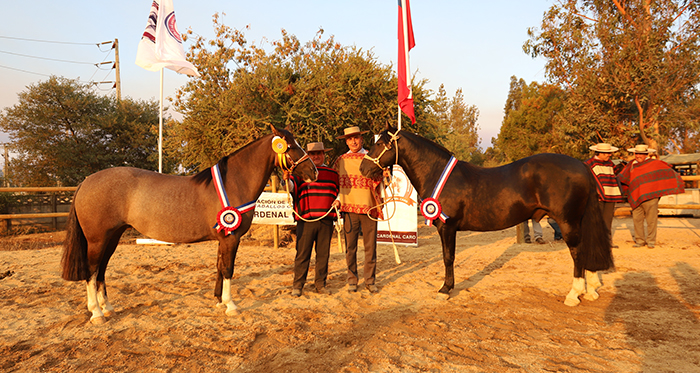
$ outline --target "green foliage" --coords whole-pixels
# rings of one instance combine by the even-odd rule
[[[443,85],[441,85],[438,90],[437,96],[431,103],[431,112],[438,122],[437,129],[438,137],[436,141],[454,153],[455,157],[461,160],[481,165],[484,161],[483,155],[479,147],[480,140],[477,132],[479,128],[477,123],[479,114],[478,108],[473,105],[465,105],[461,88],[456,91],[455,95],[452,99],[448,98]]]
[[[213,22],[217,37],[209,42],[200,36],[196,37],[190,52],[190,58],[200,71],[201,77],[190,80],[177,94],[174,105],[184,116],[183,122],[174,124],[167,145],[173,152],[179,152],[182,163],[187,170],[196,171],[210,166],[220,158],[258,137],[269,132],[268,126],[289,127],[301,145],[318,140],[335,149],[334,156],[346,151],[345,142],[337,139],[345,127],[356,126],[371,132],[365,139],[365,145],[372,143],[371,134],[383,130],[389,122],[395,124],[397,113],[396,91],[397,82],[391,66],[381,65],[372,53],[356,47],[343,47],[331,37],[325,39],[321,29],[314,39],[303,45],[295,36],[282,32],[282,39],[271,42],[271,51],[248,43],[243,32],[232,29],[220,23],[218,15],[214,15]],[[403,117],[402,128],[435,138],[435,128],[426,112],[430,102],[423,82],[415,82],[413,88],[417,125],[412,125],[407,117]]]
[[[570,154],[558,123],[560,114],[565,100],[565,93],[557,87],[552,85],[533,82],[529,85],[522,79],[517,79],[514,75],[511,80],[509,93],[505,107],[505,114],[499,135],[494,142],[494,157],[501,162],[508,163],[534,154],[548,152]]]
[[[59,183],[65,185],[77,185],[87,176],[102,169],[117,166],[130,166],[153,169],[157,167],[157,134],[154,130],[158,122],[158,103],[137,101],[127,99],[117,102],[115,98],[97,95],[86,85],[81,85],[77,81],[53,76],[49,80],[32,85],[19,94],[19,103],[5,110],[0,117],[0,128],[11,136],[13,150],[19,153],[18,157],[11,160],[8,175],[16,185],[43,186],[53,186]]]
[[[568,96],[561,116],[574,148],[581,153],[591,144],[604,141],[623,147],[643,142],[655,147],[673,142],[685,145],[688,129],[694,138],[698,131],[697,116],[693,108],[697,106],[697,89],[700,79],[700,5],[697,1],[675,0],[650,1],[646,0],[614,1],[600,0],[569,0],[555,3],[544,16],[540,30],[529,29],[530,40],[523,45],[525,53],[546,58],[547,79],[566,89]]]

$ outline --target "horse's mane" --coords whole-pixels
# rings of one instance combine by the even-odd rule
[[[212,182],[213,178],[210,167],[199,172],[193,176],[193,181],[197,184],[204,184],[205,186]],[[225,156],[218,161],[219,168],[221,173],[222,179],[225,179],[227,168],[228,160],[230,156],[234,155],[237,151]]]
[[[455,154],[454,153],[443,146],[434,141],[407,131],[401,131],[405,134],[412,135],[411,137],[419,141],[423,141],[453,156]],[[397,130],[394,127],[393,131]]]
[[[261,138],[252,142],[221,158],[217,163],[221,174],[221,178],[225,180],[227,172],[229,158],[237,156],[235,155],[263,138]],[[213,178],[211,172],[211,167],[209,167],[193,175],[193,180],[195,184],[202,184],[207,185],[213,181]]]

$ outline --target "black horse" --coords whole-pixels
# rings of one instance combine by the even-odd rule
[[[439,292],[447,299],[454,286],[454,267],[456,232],[465,230],[480,231],[493,231],[511,227],[529,219],[539,220],[547,214],[558,222],[574,262],[573,285],[565,301],[565,305],[574,306],[580,303],[579,296],[585,294],[585,299],[594,300],[598,298],[596,290],[601,284],[595,272],[611,269],[613,264],[609,229],[604,222],[598,203],[594,178],[589,168],[581,161],[564,155],[554,154],[537,154],[500,167],[482,168],[459,160],[447,178],[436,204],[425,208],[439,216],[441,208],[444,220],[438,219],[434,221],[442,242],[445,271],[445,281]],[[452,156],[447,149],[423,137],[390,127],[383,131],[362,162],[360,169],[364,176],[375,176],[382,168],[398,163],[405,171],[424,203],[434,196],[434,189]]]

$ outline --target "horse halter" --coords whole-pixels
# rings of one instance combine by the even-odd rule
[[[382,166],[379,161],[382,156],[389,150],[391,149],[391,143],[394,142],[396,149],[396,159],[395,164],[398,164],[398,147],[399,129],[394,133],[387,131],[387,134],[391,135],[387,144],[384,144],[384,148],[377,157],[373,158],[366,154],[365,154],[364,158],[374,163],[380,169],[385,170]]]
[[[278,136],[274,136],[272,143],[272,147],[277,156],[277,165],[285,171],[292,173],[297,166],[309,158],[308,154],[302,149],[304,155],[295,162],[288,153],[289,149],[288,144],[284,138]]]

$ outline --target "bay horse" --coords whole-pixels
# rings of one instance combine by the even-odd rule
[[[444,283],[438,294],[447,300],[454,285],[454,269],[456,232],[465,230],[478,231],[494,231],[511,227],[529,219],[539,221],[545,214],[557,221],[574,262],[573,285],[565,300],[566,305],[575,306],[580,303],[579,296],[583,294],[585,299],[594,300],[598,298],[596,290],[601,285],[596,272],[614,268],[609,229],[604,222],[599,206],[594,178],[589,168],[579,160],[561,154],[537,154],[500,167],[483,168],[458,160],[444,183],[436,206],[445,216],[445,220],[434,219],[441,240],[445,273]],[[418,135],[387,126],[361,162],[360,171],[367,177],[376,176],[383,168],[398,163],[405,171],[424,203],[433,196],[436,185],[453,156],[446,148]]]
[[[87,309],[92,312],[90,321],[95,324],[104,323],[115,309],[108,300],[105,281],[105,271],[123,233],[129,226],[146,236],[158,240],[174,243],[188,243],[218,239],[217,279],[214,292],[220,307],[226,306],[226,315],[236,314],[236,307],[231,296],[231,280],[240,239],[249,229],[254,215],[252,205],[262,192],[275,166],[281,165],[306,181],[316,181],[317,169],[289,131],[275,128],[271,124],[272,133],[248,144],[216,162],[221,179],[212,175],[214,167],[192,176],[167,175],[131,167],[119,167],[102,170],[87,177],[76,190],[67,222],[62,261],[62,278],[71,281],[87,281]],[[223,205],[217,185],[222,185],[231,207],[247,205],[250,209],[226,221],[219,220]],[[229,234],[214,227],[219,221],[226,228],[231,221],[238,221],[238,227]]]

